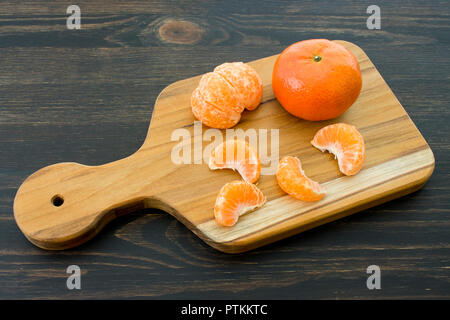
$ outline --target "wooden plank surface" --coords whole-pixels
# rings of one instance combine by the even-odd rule
[[[256,110],[244,113],[240,123],[232,128],[241,132],[244,139],[249,131],[254,132],[255,145],[261,157],[265,155],[258,146],[265,143],[270,151],[269,162],[263,164],[263,171],[271,167],[277,168],[279,158],[288,155],[300,157],[308,176],[324,185],[328,193],[323,200],[313,203],[294,201],[279,188],[274,175],[276,170],[262,176],[256,183],[268,199],[266,205],[255,213],[242,217],[238,226],[227,228],[216,224],[214,217],[214,204],[220,188],[228,182],[239,179],[239,175],[231,170],[212,171],[207,167],[208,159],[195,161],[196,148],[203,156],[211,139],[205,139],[209,128],[196,123],[190,107],[191,94],[199,82],[199,76],[175,82],[164,88],[157,98],[146,140],[138,150],[128,157],[99,166],[89,166],[71,162],[52,164],[37,171],[28,177],[17,191],[14,202],[14,216],[19,228],[32,243],[44,249],[57,250],[73,248],[91,239],[112,219],[138,209],[153,208],[163,209],[184,224],[207,243],[219,250],[229,253],[244,252],[373,206],[418,190],[432,174],[435,164],[433,153],[406,112],[363,50],[351,42],[335,40],[351,51],[359,62],[363,83],[360,95],[352,107],[338,118],[327,121],[315,122],[301,120],[284,111],[276,99],[272,89],[272,71],[277,55],[249,62],[260,75],[264,89],[262,103]],[[337,169],[337,163],[311,146],[310,140],[321,127],[338,122],[349,123],[357,127],[364,137],[367,154],[363,169],[356,177],[344,177]],[[173,150],[181,143],[189,147],[189,153],[195,159],[188,163],[174,163]],[[278,138],[274,140],[255,133],[262,129],[271,132],[276,129]],[[173,140],[173,133],[182,129],[190,137],[185,141]],[[224,139],[229,139],[231,130],[216,131]],[[54,198],[60,199],[60,203],[55,205]],[[195,140],[202,140],[197,148]]]
[[[365,28],[366,6],[348,1],[340,5],[325,1],[285,3],[274,10],[269,2],[262,4],[228,5],[196,3],[173,8],[163,3],[105,3],[93,1],[84,4],[86,28],[79,31],[65,30],[65,2],[35,2],[24,5],[6,4],[0,8],[0,139],[2,143],[1,164],[1,254],[0,297],[7,298],[169,297],[234,297],[237,291],[244,297],[262,298],[449,297],[448,190],[448,65],[448,5],[444,2],[382,2],[382,30],[372,31]],[[109,226],[99,238],[84,246],[67,252],[51,253],[37,249],[26,241],[16,227],[12,215],[12,201],[18,186],[29,174],[48,164],[65,161],[96,165],[125,157],[135,151],[143,142],[156,95],[169,83],[208,71],[222,61],[242,60],[248,61],[277,53],[292,42],[313,37],[339,38],[358,43],[368,54],[431,146],[436,158],[436,169],[428,184],[417,193],[244,255],[229,257],[210,249],[180,224],[162,213],[148,210],[125,217]],[[70,264],[79,264],[83,273],[83,290],[76,292],[67,290],[65,268]],[[380,264],[385,285],[378,291],[367,291],[365,268],[371,264]]]

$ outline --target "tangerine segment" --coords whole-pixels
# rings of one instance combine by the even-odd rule
[[[326,150],[335,155],[338,161],[339,168],[342,173],[346,175],[354,175],[360,171],[363,165],[365,158],[365,144],[362,136],[354,126],[343,123],[339,123],[324,127],[317,132],[311,142],[313,146],[324,152]]]
[[[216,147],[212,152],[209,159],[209,167],[211,170],[222,169],[227,169],[225,168],[236,170],[242,177],[246,181],[252,183],[256,182],[259,178],[261,169],[261,165],[258,154],[255,149],[251,147],[249,143],[243,140],[230,139],[232,140],[227,140]]]
[[[198,85],[199,93],[203,100],[220,110],[226,113],[241,113],[244,109],[244,105],[242,101],[241,101],[235,88],[222,77],[219,74],[212,72],[203,75]]]
[[[278,183],[282,190],[293,197],[300,200],[307,201],[317,201],[323,198],[325,194],[325,190],[316,182],[307,177],[302,169],[300,160],[298,158],[290,156],[284,156],[279,164],[276,174]]]
[[[256,71],[250,66],[241,62],[234,62],[232,63],[224,63],[218,66],[214,70],[215,73],[219,74],[229,82],[236,90],[242,102],[247,110],[253,110],[257,108],[261,102],[262,98],[263,90],[262,80]]]
[[[193,93],[191,97],[191,104],[193,115],[198,119],[204,124],[210,127],[221,129],[231,128],[238,123],[241,117],[241,113],[229,112],[225,112],[215,107],[204,100],[200,95],[199,88],[196,88]]]
[[[240,216],[254,210],[262,206],[266,202],[266,198],[260,190],[253,184],[243,181],[234,181],[226,184],[222,187],[216,199],[214,210],[215,219],[217,223],[223,226],[232,226],[236,224]]]
[[[262,98],[262,82],[255,70],[249,66],[243,63],[226,63],[219,66],[212,72],[203,75],[198,86],[193,92],[191,98],[191,105],[194,116],[204,124],[214,128],[224,129],[232,127],[240,120],[241,114],[245,108],[252,110],[258,106]]]

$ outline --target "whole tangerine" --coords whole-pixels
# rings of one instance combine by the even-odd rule
[[[355,102],[359,95],[362,87],[362,80],[360,68],[356,57],[341,44],[324,39],[311,39],[295,43],[285,49],[278,57],[275,63],[272,76],[272,83],[274,94],[284,109],[293,115],[300,118],[313,121],[327,120],[337,117],[343,113]]]

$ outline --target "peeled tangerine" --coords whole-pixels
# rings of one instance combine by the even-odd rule
[[[281,159],[276,174],[278,183],[282,190],[293,197],[300,200],[307,201],[317,201],[323,198],[325,194],[325,190],[316,182],[307,177],[302,169],[300,160],[297,157],[287,156]]]
[[[266,202],[266,198],[263,194],[254,184],[239,180],[227,183],[221,189],[217,197],[214,209],[214,213],[216,222],[223,226],[232,226],[236,224],[240,216],[252,211],[262,206]]]
[[[326,150],[334,154],[338,161],[339,168],[342,173],[346,175],[354,175],[360,171],[363,165],[365,158],[365,144],[362,136],[354,126],[343,123],[339,123],[324,127],[317,132],[311,142],[313,146],[324,152]]]
[[[232,140],[227,140],[216,147],[212,152],[209,159],[209,167],[211,170],[222,169],[227,169],[225,168],[236,170],[242,177],[246,181],[252,183],[256,182],[259,178],[261,169],[261,165],[258,154],[255,149],[251,147],[249,143],[243,140],[230,139]]]
[[[244,110],[255,110],[260,103],[262,98],[263,88],[261,79],[255,70],[248,65],[241,62],[235,62],[233,63],[225,63],[215,68],[213,72],[207,73],[203,75],[198,86],[193,92],[191,98],[191,106],[194,116],[204,124],[210,127],[221,129],[230,128],[238,123]]]

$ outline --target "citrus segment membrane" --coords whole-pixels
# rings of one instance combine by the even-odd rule
[[[207,73],[202,76],[198,86],[193,92],[191,98],[191,106],[194,116],[204,124],[213,128],[224,129],[232,127],[238,123],[244,109],[253,110],[260,104],[263,91],[262,82],[256,71],[251,67],[241,62],[225,63],[215,68],[214,72]]]
[[[227,140],[216,147],[212,152],[209,159],[209,167],[211,170],[222,169],[232,169],[237,171],[245,181],[252,183],[256,182],[259,178],[261,169],[261,165],[258,154],[255,149],[251,147],[249,143],[243,140],[231,139],[232,140]]]
[[[324,127],[317,132],[311,142],[312,145],[323,152],[327,151],[335,155],[335,160],[337,157],[339,169],[344,175],[356,175],[361,169],[365,160],[365,145],[363,137],[355,127],[351,125],[343,123],[339,123]]]
[[[221,75],[223,77],[235,88],[244,106],[248,110],[253,110],[257,108],[261,101],[263,92],[263,87],[261,79],[255,70],[248,65],[241,62],[235,62],[231,63],[225,63],[215,68],[214,72]]]
[[[215,219],[217,223],[223,226],[232,226],[236,224],[240,216],[250,212],[262,206],[266,202],[266,198],[261,191],[253,184],[240,180],[227,183],[220,190],[215,202],[214,213]]]
[[[307,177],[302,168],[300,160],[298,158],[290,156],[283,157],[279,163],[276,175],[277,180],[280,187],[283,191],[295,198],[304,201],[317,201],[323,198],[325,194],[325,190],[316,182]]]

